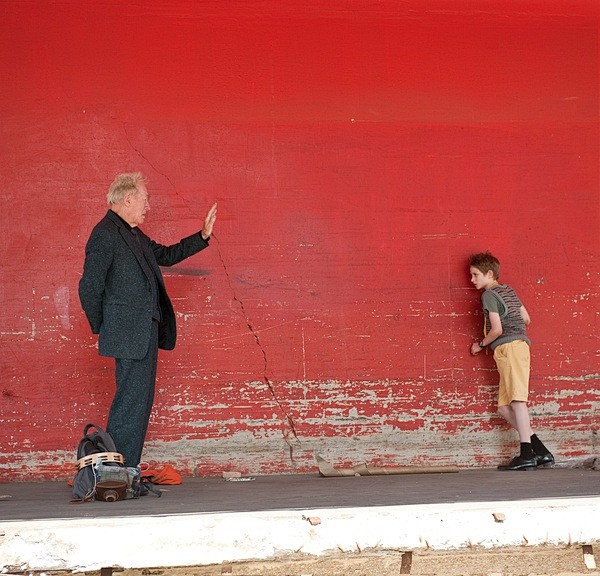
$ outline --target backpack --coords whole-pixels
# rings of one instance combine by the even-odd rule
[[[148,483],[141,479],[139,467],[126,467],[123,456],[118,453],[114,442],[110,434],[95,424],[89,423],[84,427],[83,434],[77,449],[77,471],[72,483],[74,499],[72,502],[83,502],[95,499],[112,502],[118,500],[133,498],[152,492],[157,496],[161,496],[161,492],[150,487]]]
[[[120,467],[124,466],[124,460],[122,455],[118,453],[114,441],[110,435],[97,425],[90,423],[84,427],[83,436],[78,444],[77,453],[76,473],[72,483],[74,496],[77,501],[86,501],[94,499],[96,491],[97,476],[95,470],[95,465],[100,464]],[[95,430],[90,432],[91,428]]]

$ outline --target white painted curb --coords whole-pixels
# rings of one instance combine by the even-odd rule
[[[269,511],[246,513],[220,513],[91,519],[58,519],[38,521],[0,522],[0,564],[6,572],[12,569],[89,571],[107,567],[141,568],[204,565],[247,560],[270,560],[296,554],[323,556],[331,553],[394,550],[454,550],[472,547],[497,548],[511,546],[587,544],[600,541],[600,497],[586,498],[380,507]]]

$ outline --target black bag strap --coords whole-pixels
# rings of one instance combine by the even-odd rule
[[[109,452],[117,452],[117,450],[114,441],[108,432],[96,424],[88,423],[84,428],[83,435],[83,439],[87,439],[93,442],[97,447],[100,441],[103,446],[104,451]],[[93,428],[96,430],[96,433],[89,434],[89,430]]]
[[[162,493],[161,490],[153,486],[152,483],[142,480],[141,479],[140,484],[141,488],[142,486],[146,488],[149,492],[151,492],[158,497],[162,497]]]

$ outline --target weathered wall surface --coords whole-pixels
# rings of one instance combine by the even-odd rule
[[[535,426],[559,459],[598,452],[599,405],[598,317],[599,241],[598,15],[595,1],[440,2],[404,1],[296,2],[265,1],[59,2],[4,0],[0,5],[0,194],[2,198],[0,256],[0,480],[61,477],[72,460],[82,426],[89,420],[104,424],[113,389],[113,361],[98,356],[76,292],[88,233],[106,211],[105,192],[115,173],[141,169],[149,178],[152,210],[143,229],[155,239],[168,244],[196,230],[212,201],[219,202],[219,216],[211,248],[164,273],[178,316],[179,339],[176,351],[161,353],[156,403],[145,455],[150,462],[173,462],[188,474],[213,474],[225,469],[262,473],[314,471],[313,450],[341,463],[495,465],[515,449],[516,437],[494,416],[496,380],[492,356],[470,357],[469,346],[482,330],[478,293],[470,286],[465,261],[471,252],[489,249],[503,262],[502,280],[516,287],[532,315],[533,365],[531,407]]]

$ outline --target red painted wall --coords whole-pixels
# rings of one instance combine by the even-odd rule
[[[143,230],[166,244],[197,230],[210,203],[219,201],[219,218],[211,248],[164,273],[178,315],[179,339],[175,352],[161,353],[155,410],[149,431],[146,458],[153,463],[173,462],[188,474],[216,474],[225,469],[257,473],[314,471],[313,450],[338,463],[368,460],[385,464],[450,463],[493,467],[516,448],[516,436],[495,417],[496,374],[491,356],[470,357],[469,346],[482,330],[478,294],[470,285],[465,260],[471,252],[491,249],[503,263],[502,280],[515,286],[532,315],[533,365],[531,404],[534,426],[560,460],[598,452],[599,363],[598,359],[599,209],[598,3],[560,0],[466,1],[379,0],[325,1],[84,2],[4,0],[0,5],[0,192],[2,196],[0,258],[1,427],[0,432],[0,480],[65,477],[84,423],[104,423],[114,386],[112,360],[99,357],[76,294],[90,228],[104,215],[106,188],[117,172],[141,170],[149,177],[152,209]]]

